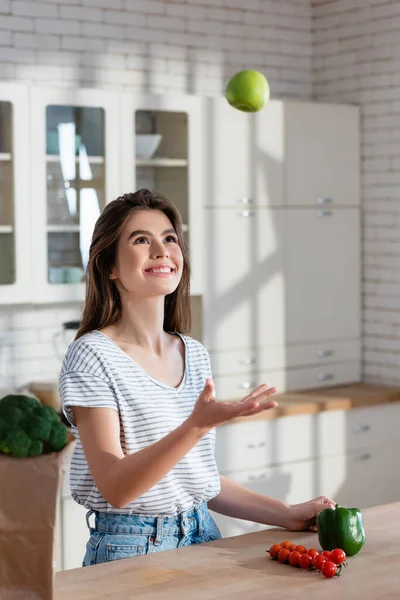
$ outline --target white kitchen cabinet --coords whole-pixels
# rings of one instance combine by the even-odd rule
[[[284,115],[281,127],[285,132],[285,175],[286,205],[291,206],[327,205],[340,206],[354,206],[359,204],[360,157],[359,110],[357,106],[309,102],[285,101],[283,111]],[[260,123],[264,120],[263,110],[259,114]]]
[[[118,132],[121,128],[118,93],[84,89],[60,89],[31,87],[30,92],[30,104],[31,128],[30,144],[32,171],[31,195],[35,198],[35,209],[32,213],[32,227],[35,237],[31,255],[33,277],[35,282],[33,301],[38,302],[84,300],[84,275],[91,238],[95,222],[104,206],[119,195],[121,178],[120,171]]]
[[[205,98],[205,129],[203,136],[205,143],[205,162],[207,187],[205,191],[205,205],[209,207],[223,206],[252,207],[257,205],[267,207],[282,206],[284,199],[284,166],[283,162],[284,142],[284,131],[282,127],[283,104],[279,102],[270,102],[262,111],[263,118],[259,119],[257,115],[241,112],[235,109],[223,98]]]
[[[30,218],[32,203],[32,191],[29,185],[30,162],[27,141],[29,134],[29,105],[28,90],[26,86],[21,84],[0,83],[0,185],[1,189],[0,200],[0,304],[13,304],[29,297],[31,291],[30,286],[30,266],[29,262],[31,233]]]
[[[267,209],[219,208],[206,211],[205,224],[208,240],[202,255],[205,262],[204,297],[204,343],[209,351],[226,351],[236,349],[248,349],[252,347],[284,347],[285,335],[284,308],[285,304],[284,263],[284,215],[282,211]]]
[[[285,222],[286,231],[285,242],[285,273],[287,309],[287,340],[289,344],[306,343],[318,340],[331,340],[360,339],[361,313],[360,230],[360,213],[358,208],[334,209],[308,209],[300,208],[287,210]]]
[[[162,192],[176,205],[182,217],[185,235],[189,244],[191,263],[191,293],[194,295],[203,293],[203,252],[205,240],[202,224],[203,217],[204,187],[202,163],[203,159],[204,147],[202,143],[204,126],[201,97],[191,96],[177,96],[135,95],[130,93],[121,95],[121,164],[122,168],[121,193],[132,192],[144,187]],[[142,144],[146,141],[145,136],[162,137],[159,145],[150,157],[143,158]]]
[[[81,567],[86,550],[86,545],[90,536],[89,530],[86,523],[86,517],[87,509],[78,504],[71,497],[67,498],[65,497],[61,499],[62,554],[62,569],[65,570]]]

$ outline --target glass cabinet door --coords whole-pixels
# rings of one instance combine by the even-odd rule
[[[34,86],[31,91],[31,109],[32,131],[31,149],[32,159],[32,190],[34,198],[33,227],[38,239],[33,258],[33,269],[37,283],[36,302],[70,301],[84,300],[85,272],[94,225],[106,204],[121,194],[118,134],[120,127],[119,98],[117,93],[97,90],[40,88]]]
[[[64,284],[79,283],[83,281],[90,243],[94,225],[105,204],[105,196],[104,109],[95,107],[83,107],[48,105],[46,109],[46,147],[47,219],[47,245],[48,283],[53,284]]]
[[[11,102],[7,101],[0,101],[0,285],[9,285],[15,283],[16,279],[15,244],[15,226],[14,203],[13,175],[14,171],[14,159],[12,139],[13,115],[13,107]]]
[[[135,191],[141,188],[159,191],[175,204],[182,217],[184,234],[188,243],[191,260],[191,294],[201,294],[203,290],[202,272],[203,268],[202,246],[203,242],[203,209],[202,142],[202,106],[201,99],[193,96],[173,96],[139,95],[135,96],[124,94],[122,101],[122,118],[125,125],[121,132],[121,141],[123,150],[121,154],[123,183],[126,190]]]

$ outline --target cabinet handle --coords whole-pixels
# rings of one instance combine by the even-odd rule
[[[321,209],[316,211],[316,216],[319,217],[326,217],[334,215],[332,210],[325,209]]]
[[[353,427],[353,431],[357,433],[362,432],[366,432],[370,430],[371,429],[370,425],[356,425]]]
[[[316,204],[321,205],[328,204],[333,202],[333,199],[329,197],[317,197],[316,200]]]
[[[325,350],[321,349],[316,352],[317,356],[321,358],[323,357],[330,356],[334,354],[334,351],[329,349]]]
[[[248,444],[248,448],[251,449],[257,449],[263,447],[265,447],[267,445],[266,442],[261,442],[258,444]]]
[[[249,475],[248,479],[250,480],[248,481],[261,480],[266,478],[266,474],[264,473],[260,475]]]
[[[368,460],[372,458],[372,455],[369,453],[362,453],[354,458],[355,461],[364,461]]]
[[[247,359],[242,359],[238,361],[238,364],[243,365],[250,365],[255,363],[255,359],[253,358],[249,358]]]
[[[252,204],[254,203],[253,199],[245,197],[242,198],[236,201],[240,204],[246,205],[248,204]]]
[[[318,373],[317,380],[320,381],[325,381],[334,379],[334,374],[330,373],[320,373],[319,375]]]
[[[238,386],[241,388],[244,389],[249,389],[251,387],[255,387],[255,383],[254,382],[250,382],[246,381],[248,382],[244,382]]]
[[[238,216],[240,216],[246,218],[250,217],[254,215],[254,211],[250,211],[246,210],[239,213],[238,212]]]

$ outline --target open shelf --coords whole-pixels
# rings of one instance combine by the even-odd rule
[[[10,153],[0,153],[0,161],[11,161],[12,159],[12,154]]]
[[[14,229],[13,226],[9,225],[0,225],[0,234],[3,233],[13,233]]]
[[[87,156],[89,163],[94,164],[104,164],[105,160],[103,156]],[[46,155],[46,161],[50,163],[54,162],[59,163],[61,158],[60,155]],[[79,156],[75,156],[75,162],[79,162],[80,158]]]
[[[79,232],[80,230],[80,225],[78,224],[69,224],[53,225],[49,224],[51,225],[47,225],[47,232],[51,233],[74,232]]]

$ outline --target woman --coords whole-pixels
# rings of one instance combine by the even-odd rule
[[[78,440],[71,464],[71,489],[73,498],[88,509],[87,520],[90,534],[83,566],[218,539],[222,537],[208,509],[237,518],[284,527],[291,530],[314,529],[318,511],[335,504],[328,498],[322,497],[294,506],[255,493],[219,475],[214,458],[215,427],[239,416],[250,416],[278,405],[268,399],[276,390],[264,383],[238,402],[218,402],[215,398],[208,353],[202,344],[186,335],[190,328],[189,291],[190,268],[180,215],[174,205],[161,195],[144,189],[125,195],[107,205],[95,225],[87,271],[87,291],[82,323],[75,340],[67,349],[60,376],[60,391],[64,411]],[[95,513],[94,528],[89,525],[89,516]]]

